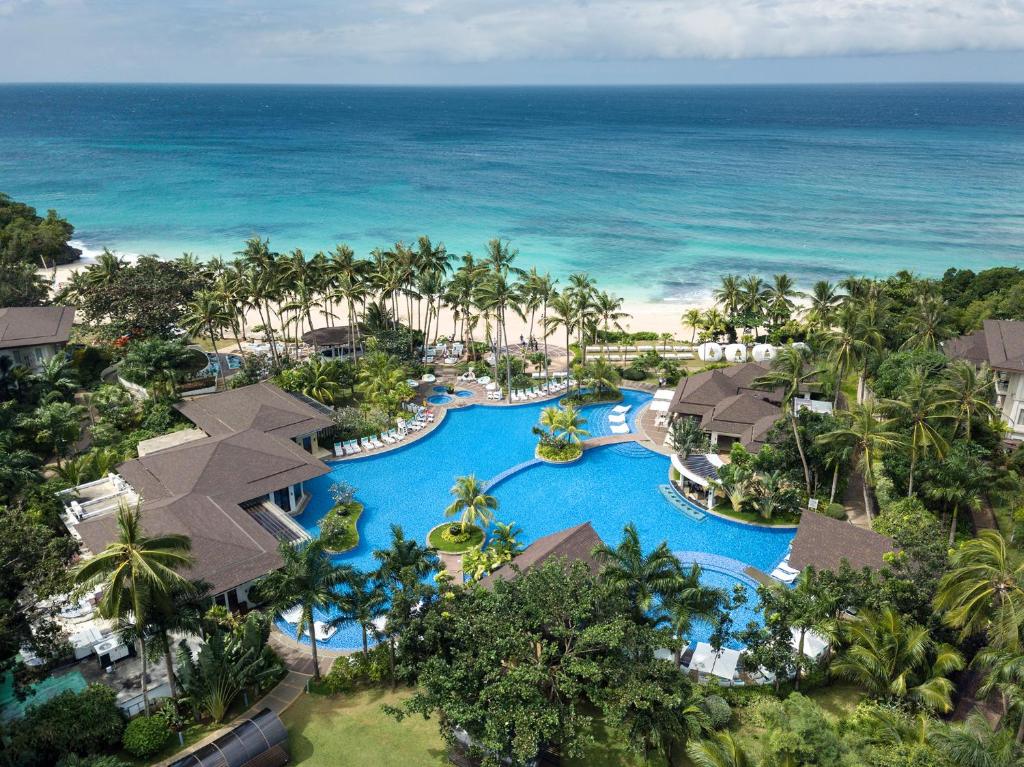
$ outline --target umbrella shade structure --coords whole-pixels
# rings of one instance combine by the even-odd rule
[[[717,653],[709,643],[698,642],[692,658],[688,667],[690,671],[696,671],[700,674],[707,674],[731,681],[735,676],[740,657],[740,651],[722,647]]]
[[[722,346],[714,342],[707,342],[697,346],[697,355],[700,360],[707,362],[715,362],[722,360],[723,351]]]
[[[666,400],[653,400],[650,406],[650,410],[653,412],[668,412],[669,408],[670,402]]]
[[[670,401],[674,397],[675,391],[674,389],[669,389],[665,388],[663,389],[659,389],[654,393],[653,398],[654,401]]]
[[[241,722],[229,732],[190,754],[171,763],[170,767],[281,767],[289,762],[290,757],[287,744],[287,731],[277,714],[267,707],[252,717]]]

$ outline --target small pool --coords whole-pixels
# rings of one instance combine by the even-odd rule
[[[466,390],[459,390],[455,392],[455,396],[461,398],[467,398],[473,396],[473,392]]]
[[[207,367],[200,371],[199,375],[215,375],[220,373],[220,365],[216,354],[211,352],[207,353],[208,363]],[[233,370],[241,369],[244,361],[242,357],[236,354],[222,354],[226,361],[228,369]]]
[[[428,402],[437,405],[441,405],[449,403],[453,401],[453,397],[446,394],[441,395],[435,395],[428,398]]]
[[[447,386],[443,385],[438,385],[433,387],[432,386],[433,391],[440,393],[447,393]]]
[[[0,675],[0,721],[7,721],[23,717],[30,706],[39,705],[66,691],[78,693],[87,688],[87,683],[81,672],[75,670],[66,674],[50,676],[30,686],[28,696],[25,700],[19,700],[14,693],[12,680],[9,673]]]

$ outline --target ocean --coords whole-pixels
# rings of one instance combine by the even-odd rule
[[[791,273],[802,285],[855,273],[884,275],[903,268],[938,276],[948,267],[975,268],[1024,263],[1024,86],[986,85],[562,88],[426,88],[139,85],[0,85],[0,190],[41,209],[56,208],[76,226],[76,238],[89,250],[230,256],[253,233],[270,238],[274,250],[327,250],[344,241],[361,253],[426,234],[455,253],[482,253],[489,238],[507,237],[520,252],[519,262],[561,276],[586,270],[604,287],[637,302],[681,301],[704,295],[722,273]]]

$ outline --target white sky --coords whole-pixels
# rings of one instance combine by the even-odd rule
[[[805,82],[811,81],[1024,80],[1024,0],[364,0],[0,0],[0,81],[154,81],[227,82],[442,83]]]

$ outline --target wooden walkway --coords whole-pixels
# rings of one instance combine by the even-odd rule
[[[602,436],[582,441],[581,445],[584,450],[608,445],[632,442],[639,442],[645,439],[642,435],[631,432],[627,434]]]

